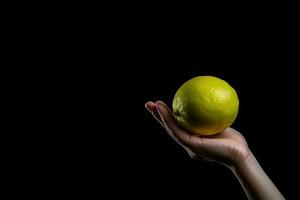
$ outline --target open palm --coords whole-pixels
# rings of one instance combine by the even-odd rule
[[[202,157],[226,164],[227,165],[231,165],[237,163],[244,162],[248,158],[250,154],[250,150],[248,148],[247,143],[243,136],[239,132],[234,129],[230,128],[225,129],[224,131],[218,134],[211,136],[198,136],[193,134],[186,130],[178,124],[175,120],[171,111],[166,104],[161,101],[155,102],[148,102],[145,104],[146,108],[150,111],[156,120],[166,129],[170,136],[184,148],[189,154],[192,158]]]

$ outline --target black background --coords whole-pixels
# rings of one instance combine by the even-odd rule
[[[233,126],[243,134],[247,140],[252,151],[266,172],[286,197],[292,196],[294,185],[289,181],[295,179],[297,156],[297,143],[296,139],[297,125],[296,105],[297,101],[297,82],[295,65],[298,61],[282,50],[271,46],[262,50],[260,46],[251,46],[251,50],[247,49],[250,45],[231,52],[231,46],[223,46],[224,50],[207,52],[205,48],[200,52],[197,47],[201,48],[201,44],[195,44],[195,48],[187,50],[190,46],[182,46],[162,48],[159,42],[149,48],[146,44],[144,48],[116,55],[110,64],[112,68],[102,73],[97,70],[87,74],[96,73],[90,76],[97,81],[89,83],[90,88],[84,92],[88,94],[87,103],[91,100],[93,104],[87,105],[88,113],[87,119],[92,126],[91,130],[85,129],[78,135],[87,134],[83,137],[85,142],[80,150],[84,149],[83,159],[88,165],[96,166],[104,170],[100,173],[109,174],[109,178],[105,179],[109,187],[121,188],[125,194],[130,196],[149,195],[153,198],[158,196],[169,195],[181,196],[185,198],[200,197],[207,199],[227,198],[232,199],[244,199],[245,195],[240,185],[230,171],[218,164],[191,160],[183,149],[173,141],[147,111],[144,107],[144,103],[149,100],[163,100],[170,106],[176,90],[187,80],[195,76],[204,75],[210,75],[219,77],[229,82],[236,90],[240,99],[240,107],[239,114]],[[124,185],[128,186],[131,190],[125,189]]]
[[[190,78],[201,75],[211,75],[224,79],[236,89],[240,99],[240,107],[238,117],[232,126],[244,135],[252,151],[268,175],[287,198],[296,196],[297,155],[298,107],[298,77],[297,68],[299,61],[294,26],[277,20],[255,20],[247,18],[239,21],[220,21],[222,17],[211,23],[211,14],[195,22],[179,18],[153,19],[149,13],[142,20],[139,16],[144,12],[140,10],[138,14],[120,15],[115,19],[107,14],[99,20],[93,21],[94,16],[88,16],[89,21],[72,15],[53,23],[48,18],[39,23],[39,31],[25,34],[19,42],[22,46],[17,50],[30,54],[17,59],[30,67],[13,71],[25,79],[26,85],[20,84],[18,88],[24,91],[19,98],[24,100],[17,104],[25,110],[20,118],[29,120],[21,128],[27,128],[31,134],[21,134],[18,138],[31,141],[26,147],[30,152],[23,153],[30,167],[33,160],[39,164],[32,166],[32,171],[41,171],[39,178],[40,182],[47,180],[54,182],[50,189],[71,194],[122,196],[143,199],[147,197],[154,198],[174,197],[208,199],[245,199],[246,197],[239,183],[228,169],[216,163],[191,160],[185,151],[170,138],[144,107],[146,101],[162,100],[171,106],[174,94],[181,85]],[[29,117],[26,113],[32,113],[33,117]],[[26,29],[32,29],[26,24]]]
[[[166,62],[142,63],[144,70],[134,74],[134,68],[130,78],[134,80],[130,85],[131,91],[123,95],[130,99],[120,102],[124,103],[120,110],[125,113],[126,123],[123,127],[130,127],[129,133],[123,133],[121,143],[126,142],[126,160],[130,160],[134,163],[138,162],[147,170],[142,173],[143,181],[155,180],[154,191],[164,188],[165,184],[171,186],[172,190],[184,195],[202,195],[207,198],[216,199],[222,197],[233,199],[245,198],[242,190],[237,181],[230,172],[217,164],[200,162],[190,160],[184,150],[169,138],[167,134],[142,106],[148,100],[162,100],[171,106],[173,96],[180,85],[185,81],[195,76],[202,75],[211,75],[219,77],[227,81],[237,90],[240,100],[240,108],[238,117],[233,127],[243,133],[256,157],[274,182],[285,195],[291,195],[291,185],[288,181],[293,178],[296,169],[294,165],[296,147],[292,138],[295,138],[296,122],[294,106],[296,102],[293,96],[296,86],[296,82],[291,65],[286,57],[269,56],[255,57],[257,55],[241,57],[245,54],[236,54],[230,58],[228,53],[222,54],[229,59],[212,59],[208,61],[199,52],[199,56],[187,57],[177,56]]]

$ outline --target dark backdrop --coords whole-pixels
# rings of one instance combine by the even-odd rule
[[[70,108],[76,119],[71,122],[71,127],[75,127],[73,132],[69,132],[67,140],[75,140],[65,147],[68,153],[66,157],[83,167],[80,174],[86,175],[105,184],[100,188],[113,188],[127,195],[141,198],[145,195],[153,198],[157,198],[163,195],[179,195],[185,198],[197,197],[207,199],[245,199],[244,193],[238,182],[228,169],[218,164],[191,160],[183,149],[173,141],[153,118],[144,107],[144,103],[149,100],[164,100],[170,107],[175,92],[184,82],[193,77],[201,75],[210,75],[219,77],[230,83],[236,90],[240,99],[240,107],[238,117],[232,126],[242,133],[247,140],[251,149],[266,172],[287,198],[295,193],[293,180],[297,171],[297,153],[298,108],[297,104],[298,84],[296,67],[299,63],[298,59],[284,46],[277,47],[273,42],[264,45],[260,43],[224,44],[205,43],[189,42],[185,45],[171,42],[165,44],[163,39],[155,42],[149,40],[141,44],[136,41],[128,43],[117,42],[116,50],[107,57],[94,55],[91,60],[89,55],[85,56],[76,74],[72,79],[76,86],[70,84],[76,99]]]
[[[145,195],[158,198],[162,195],[181,195],[185,198],[197,197],[207,199],[246,199],[241,187],[230,171],[218,164],[191,160],[183,149],[173,141],[147,111],[144,107],[144,103],[149,100],[164,100],[170,107],[175,91],[187,80],[198,75],[210,75],[219,77],[229,82],[236,90],[240,99],[240,107],[238,116],[232,127],[240,131],[246,138],[252,151],[266,172],[287,198],[293,195],[293,183],[289,182],[295,178],[297,154],[297,92],[297,73],[295,67],[298,61],[280,49],[252,47],[249,52],[248,46],[232,51],[230,46],[225,46],[222,51],[215,51],[197,50],[201,45],[191,49],[187,46],[179,46],[175,48],[171,46],[165,48],[159,44],[149,47],[145,46],[141,49],[131,50],[121,49],[125,54],[117,54],[106,67],[107,71],[96,70],[92,76],[98,84],[90,83],[93,100],[95,104],[89,108],[92,115],[87,118],[93,122],[93,135],[87,139],[84,148],[88,147],[87,153],[92,152],[91,156],[82,155],[89,162],[96,158],[94,165],[102,168],[104,174],[109,173],[109,178],[105,179],[110,187],[122,188],[126,194],[138,197]],[[123,185],[130,186],[126,190]],[[85,134],[91,134],[85,130]]]
[[[183,194],[209,197],[213,199],[221,198],[238,199],[245,198],[242,190],[237,181],[229,171],[219,164],[192,161],[180,146],[170,139],[168,135],[144,108],[143,104],[149,100],[164,100],[170,107],[174,95],[179,86],[192,77],[202,75],[211,75],[219,77],[229,82],[236,90],[240,99],[240,108],[238,118],[232,126],[241,132],[247,140],[251,149],[266,172],[285,195],[291,195],[289,180],[293,178],[296,168],[294,168],[296,147],[295,141],[297,128],[296,103],[297,88],[293,65],[287,57],[282,57],[278,54],[261,56],[253,55],[249,57],[239,53],[232,55],[224,53],[222,59],[216,55],[210,55],[216,59],[206,59],[202,52],[192,58],[178,55],[165,60],[153,58],[135,65],[143,69],[132,69],[132,74],[122,80],[130,79],[130,92],[124,91],[125,102],[121,100],[120,110],[124,114],[125,122],[124,127],[129,127],[122,133],[122,144],[125,140],[127,154],[125,160],[132,160],[132,163],[139,163],[138,170],[142,170],[141,176],[143,181],[154,180],[153,192],[164,190],[165,184],[172,187],[172,192]]]
[[[31,74],[35,78],[25,77],[30,86],[17,85],[25,91],[23,105],[33,105],[24,107],[31,112],[32,107],[37,107],[36,118],[26,125],[32,125],[29,131],[37,134],[21,135],[39,147],[27,145],[31,150],[32,159],[39,161],[34,170],[45,169],[42,174],[49,176],[60,190],[76,194],[82,191],[84,195],[107,194],[113,197],[120,195],[142,199],[149,197],[153,199],[174,197],[205,199],[246,199],[238,182],[229,170],[219,164],[192,160],[183,149],[172,140],[146,110],[144,106],[146,101],[164,100],[170,107],[175,92],[184,82],[193,77],[201,75],[210,75],[219,77],[230,83],[236,90],[240,99],[240,107],[236,122],[231,126],[242,133],[247,140],[251,149],[266,172],[287,198],[297,195],[295,188],[297,171],[298,147],[297,137],[298,133],[298,67],[299,61],[292,29],[285,36],[276,32],[276,28],[259,25],[255,30],[240,24],[236,30],[226,25],[204,27],[193,24],[197,29],[184,26],[180,28],[175,24],[164,22],[158,24],[147,21],[139,21],[137,16],[127,19],[120,18],[114,22],[91,24],[86,21],[79,26],[79,21],[65,23],[54,32],[48,27],[35,37],[42,37],[35,47],[35,51],[21,61],[37,68],[23,68],[24,72]],[[47,51],[41,51],[42,47],[47,47]],[[21,69],[19,75],[24,76]],[[46,113],[47,118],[41,117]],[[32,45],[27,43],[24,47]]]

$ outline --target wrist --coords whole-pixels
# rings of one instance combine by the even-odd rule
[[[241,159],[237,161],[233,162],[233,163],[230,167],[231,170],[235,173],[243,171],[246,169],[247,169],[257,166],[258,164],[253,154],[249,150],[249,154],[243,159]]]
[[[249,199],[280,199],[280,200],[284,199],[284,198],[280,192],[272,182],[266,174],[252,153],[250,151],[250,155],[242,162],[240,162],[230,168],[234,174],[241,184],[247,195]]]

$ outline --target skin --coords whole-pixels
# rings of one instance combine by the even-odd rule
[[[231,170],[242,186],[249,200],[250,199],[273,200],[280,200],[285,199],[280,192],[266,174],[259,164],[250,150],[244,137],[239,132],[232,128],[228,128],[218,134],[211,136],[206,136],[208,137],[194,135],[189,132],[179,125],[174,118],[171,109],[162,101],[153,102],[149,101],[144,105],[153,116],[166,130],[169,135],[180,145],[185,149],[192,158],[196,159],[203,158],[201,159],[211,160],[223,164]]]

